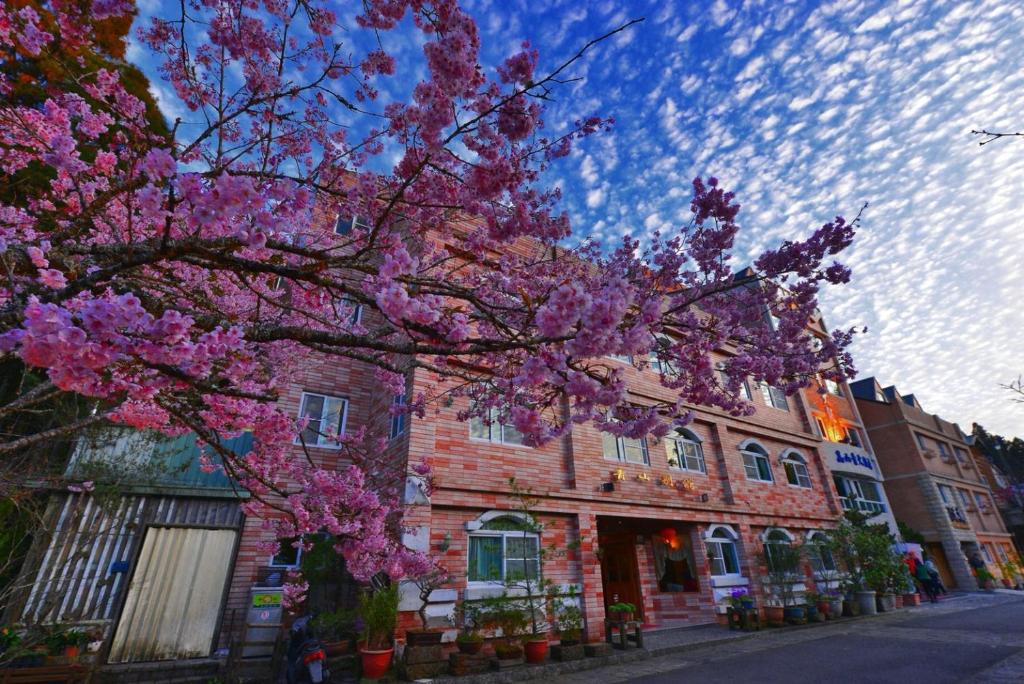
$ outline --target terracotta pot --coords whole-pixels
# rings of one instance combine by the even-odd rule
[[[1005,588],[1012,588],[1013,584],[1012,583],[1009,579],[1003,578],[1002,577],[1001,581]]]
[[[827,600],[822,600],[817,602],[817,608],[819,612],[825,615],[830,615],[831,609],[830,602]]]
[[[456,642],[459,652],[467,654],[474,655],[480,652],[484,645],[484,640],[474,641],[457,641]]]
[[[899,609],[903,608],[904,604],[904,599],[903,595],[895,595],[894,598],[895,609]]]
[[[526,661],[531,664],[542,664],[546,661],[548,649],[548,642],[546,638],[538,638],[526,642],[525,647]]]
[[[65,647],[63,653],[64,657],[71,659],[78,658],[80,651],[80,647],[77,645],[69,645]]]
[[[377,679],[386,674],[390,667],[394,651],[393,647],[383,650],[371,650],[363,648],[360,649],[362,676],[371,679]]]
[[[765,617],[767,622],[772,623],[782,623],[785,616],[783,607],[773,606],[765,607]]]
[[[921,601],[920,594],[916,593],[911,593],[903,595],[903,605],[908,607],[920,605]]]

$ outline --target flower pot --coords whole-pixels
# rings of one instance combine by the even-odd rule
[[[542,664],[546,661],[548,650],[548,642],[546,638],[531,639],[525,643],[525,651],[526,661],[531,664]]]
[[[480,652],[485,644],[483,640],[472,641],[464,640],[461,641],[457,640],[456,643],[459,652],[467,654],[474,655]]]
[[[792,624],[799,624],[804,622],[806,618],[805,608],[801,606],[792,606],[783,608],[785,622]]]
[[[921,601],[920,594],[915,592],[903,595],[903,604],[907,607],[920,605]]]
[[[876,597],[876,602],[877,612],[891,612],[895,610],[895,595],[886,593]]]
[[[441,643],[443,632],[442,630],[409,630],[406,632],[407,644],[410,646],[428,646],[437,645]]]
[[[903,595],[894,595],[894,605],[896,610],[903,608],[904,604],[904,599]]]
[[[782,624],[785,616],[783,608],[776,606],[769,606],[765,608],[765,619],[769,624],[778,625]]]
[[[77,645],[69,645],[64,647],[63,656],[69,659],[76,659],[79,655],[80,651],[80,647]]]
[[[876,596],[876,591],[857,591],[855,594],[856,601],[859,608],[859,613],[865,615],[873,615],[877,613]]]
[[[851,617],[860,615],[860,605],[856,600],[851,598],[851,599],[842,599],[842,615],[845,617]]]
[[[843,615],[844,611],[844,603],[842,599],[836,598],[829,600],[830,610],[830,618],[837,618]]]
[[[1002,577],[1001,581],[1005,588],[1012,588],[1013,584],[1012,583],[1009,579],[1003,578]]]
[[[753,609],[755,605],[753,599],[741,599],[741,607],[744,609]]]
[[[362,676],[370,679],[376,679],[382,677],[389,670],[394,650],[393,646],[385,650],[372,650],[364,648],[360,649],[361,664]]]
[[[827,600],[819,600],[816,605],[818,611],[823,614],[828,616],[831,612],[831,603]]]

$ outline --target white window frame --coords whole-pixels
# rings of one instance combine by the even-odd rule
[[[486,422],[483,417],[472,417],[468,422],[471,441],[492,443],[521,448],[529,448],[522,442],[523,436],[514,427],[511,423],[503,423],[498,420],[498,408],[489,408]],[[507,430],[519,435],[519,442],[506,436]],[[487,436],[474,435],[474,428],[480,431],[487,430]]]
[[[343,215],[339,213],[336,217],[333,232],[337,235],[346,235],[350,233],[354,227],[358,227],[368,231],[371,227],[366,218],[357,214],[350,217],[344,217],[349,219],[343,224],[342,221]],[[342,225],[346,226],[344,230],[338,230]]]
[[[788,398],[782,389],[762,381],[759,385],[763,401],[768,406],[780,410],[789,412],[790,410],[788,402]]]
[[[467,535],[466,557],[467,581],[468,586],[488,586],[503,585],[508,574],[507,565],[510,560],[519,560],[524,561],[524,568],[526,560],[536,560],[538,576],[531,578],[530,582],[539,582],[542,578],[538,575],[541,571],[540,559],[540,536],[536,533],[517,530],[474,530]],[[469,579],[472,560],[470,553],[470,545],[469,538],[500,538],[502,542],[501,575],[500,579],[474,580]],[[523,539],[531,539],[535,541],[537,552],[536,558],[510,558],[507,553],[508,543],[508,538]]]
[[[407,411],[399,411],[390,415],[390,421],[389,440],[393,440],[405,433],[409,415]],[[406,405],[406,398],[404,394],[397,394],[393,400],[393,405],[402,406]]]
[[[863,442],[858,429],[852,426],[844,426],[845,439],[847,440],[843,443],[846,443],[856,447],[863,448]]]
[[[962,464],[968,463],[968,454],[966,450],[960,447],[953,447],[954,456],[957,461]]]
[[[978,510],[984,513],[988,513],[991,512],[991,506],[989,497],[982,492],[974,491],[973,494]]]
[[[824,382],[827,391],[831,394],[838,397],[843,397],[845,396],[843,392],[842,385],[836,381],[825,377]]]
[[[716,369],[719,375],[720,381],[723,389],[725,389],[728,384],[730,378],[725,368],[724,362],[720,362],[716,364]],[[752,401],[752,395],[748,381],[744,378],[740,385],[740,392],[742,397],[747,401]]]
[[[294,563],[289,564],[279,563],[275,562],[275,558],[280,554],[272,554],[269,559],[267,566],[273,568],[296,568],[300,566],[303,552],[302,546],[294,547],[296,552],[296,559]],[[279,541],[279,549],[282,542]]]
[[[805,489],[812,489],[812,482],[806,460],[802,455],[795,451],[791,450],[784,452],[782,460],[787,479],[787,484],[790,486]],[[796,482],[792,482],[790,478],[791,468]]]
[[[741,445],[740,451],[746,477],[747,480],[768,483],[775,483],[774,474],[771,465],[771,459],[767,450],[759,444],[755,442],[749,442]],[[765,479],[761,477],[760,468],[757,467],[758,459],[763,459],[766,465],[769,479]],[[757,473],[757,477],[751,477],[750,472],[751,467]],[[748,456],[753,460],[752,464],[747,463]]]
[[[666,445],[669,469],[706,474],[706,463],[701,440],[696,434],[686,428],[679,428],[673,436],[666,438]],[[694,453],[693,457],[683,453],[687,445],[692,446]],[[689,467],[689,459],[695,460],[697,465],[696,469]],[[674,459],[676,465],[671,464]]]
[[[835,558],[828,547],[830,539],[826,533],[821,531],[812,531],[806,536],[808,547],[808,559],[815,576],[818,576],[825,572],[834,573],[838,572],[838,566],[836,565]],[[821,553],[822,549],[827,552],[831,567],[825,568],[825,558]]]
[[[742,569],[737,544],[739,536],[730,526],[718,524],[711,527],[705,532],[704,539],[706,554],[710,561],[710,575],[715,578],[742,578]],[[716,563],[720,563],[720,567],[723,571],[727,570],[724,545],[729,545],[731,557],[735,564],[736,572],[724,572],[720,574],[715,573]],[[718,536],[719,531],[725,536]]]
[[[635,465],[650,466],[650,460],[649,449],[645,438],[634,439],[630,438],[618,437],[606,432],[602,432],[602,452],[605,459]],[[628,448],[634,444],[639,445],[643,459],[641,462],[626,459]],[[616,452],[614,455],[609,454],[610,440],[614,440]]]
[[[329,401],[338,401],[342,403],[339,419],[338,429],[335,438],[329,438],[322,434],[325,413],[321,412],[318,418],[310,418],[310,424],[315,420],[321,424],[316,436],[316,442],[305,441],[305,446],[333,449],[339,449],[341,446],[337,439],[345,434],[349,404],[347,397],[341,397],[314,392],[303,391],[300,398],[299,411],[299,419],[306,417],[305,410],[308,398],[318,397],[324,399],[323,408],[325,412]],[[301,431],[296,437],[293,444],[303,444]],[[309,422],[303,431],[309,428]]]
[[[766,529],[761,536],[762,544],[766,562],[770,572],[773,560],[771,551],[771,547],[776,545],[787,547],[791,547],[796,539],[787,529],[775,527]],[[773,538],[776,534],[784,538],[784,539]]]

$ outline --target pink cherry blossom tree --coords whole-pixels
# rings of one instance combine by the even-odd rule
[[[739,204],[715,179],[694,180],[691,221],[645,241],[628,238],[606,248],[575,236],[545,173],[585,138],[614,124],[602,115],[545,126],[545,106],[600,39],[584,46],[568,61],[543,68],[539,53],[527,44],[493,69],[480,65],[478,26],[454,0],[366,0],[355,16],[340,16],[314,0],[191,0],[140,29],[139,37],[184,111],[168,138],[147,128],[144,107],[109,69],[67,74],[76,88],[55,89],[40,107],[7,103],[12,83],[0,79],[0,169],[7,178],[43,171],[48,181],[18,201],[0,204],[0,352],[43,378],[0,405],[0,418],[34,410],[65,394],[91,398],[97,410],[55,429],[0,435],[0,459],[96,424],[121,424],[170,432],[194,431],[254,498],[250,511],[280,510],[282,538],[326,530],[335,536],[353,574],[363,580],[382,570],[396,577],[425,571],[427,560],[402,548],[393,529],[398,499],[369,485],[358,465],[336,471],[294,456],[291,444],[303,426],[275,404],[296,358],[313,353],[365,362],[388,392],[401,393],[410,370],[427,369],[444,381],[435,393],[458,393],[474,399],[464,417],[495,411],[537,445],[586,420],[620,436],[662,435],[689,420],[688,406],[703,403],[741,414],[751,410],[738,391],[746,376],[794,391],[825,366],[837,376],[850,371],[847,330],[819,343],[806,331],[822,284],[846,282],[850,272],[831,259],[852,241],[853,225],[837,217],[808,236],[765,253],[745,270],[731,260]],[[125,0],[50,1],[46,22],[34,8],[0,10],[0,44],[29,55],[91,41],[83,11],[100,18],[132,11]],[[637,408],[626,396],[623,368],[609,356],[631,357],[641,367],[655,357],[676,400]],[[399,62],[386,45],[411,31],[419,36],[422,58]],[[219,439],[245,429],[254,433],[253,451],[237,456],[219,447]],[[373,437],[361,434],[343,438],[372,462]],[[422,412],[436,394],[414,396],[408,410]],[[710,354],[729,349],[723,377]],[[352,322],[354,306],[371,314]]]

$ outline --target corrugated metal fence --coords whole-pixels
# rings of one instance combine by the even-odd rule
[[[233,500],[148,496],[122,496],[100,505],[100,500],[88,494],[56,495],[50,509],[52,537],[35,566],[37,570],[27,578],[32,584],[20,613],[22,620],[32,622],[114,620],[146,527],[151,525],[230,529],[237,530],[241,525],[242,517],[238,502]]]

